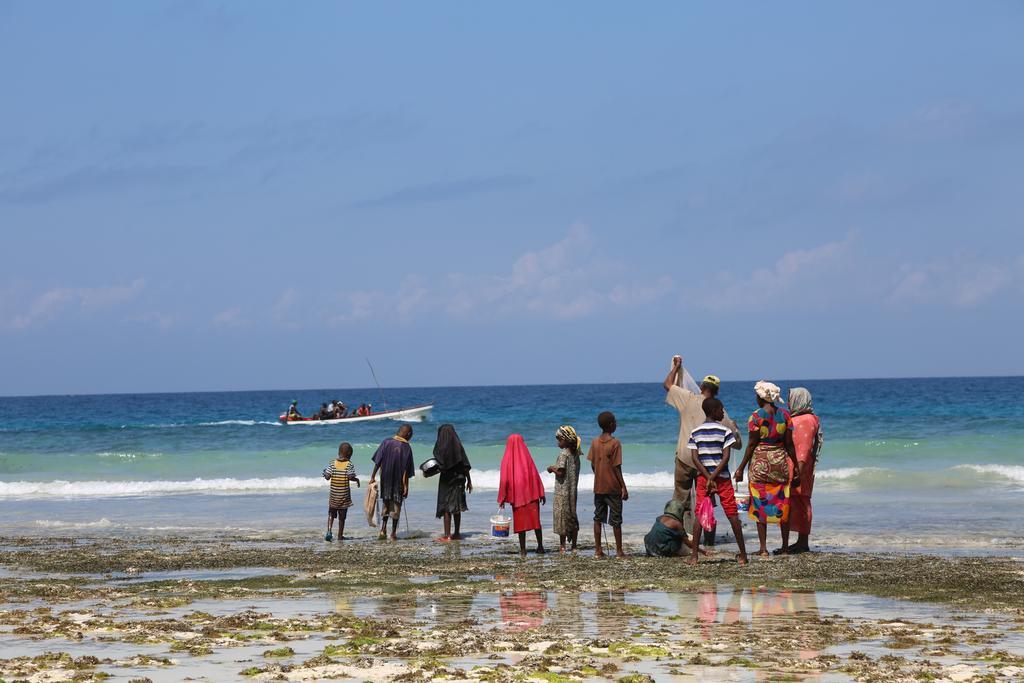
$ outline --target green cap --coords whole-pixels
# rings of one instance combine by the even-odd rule
[[[672,517],[676,519],[681,523],[683,522],[684,515],[686,511],[682,502],[673,498],[665,505],[664,514]]]
[[[707,385],[715,387],[716,389],[720,388],[721,381],[717,376],[713,375],[708,375],[703,378],[701,385]]]

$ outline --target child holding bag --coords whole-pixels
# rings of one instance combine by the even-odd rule
[[[728,463],[732,446],[736,444],[735,434],[722,423],[724,416],[724,405],[716,397],[704,398],[702,405],[706,420],[691,432],[688,448],[699,474],[695,485],[698,512],[712,494],[717,493],[735,535],[739,551],[737,558],[740,565],[746,565],[748,560],[733,487],[728,468]],[[694,524],[691,558],[688,563],[696,564],[698,560],[698,549],[702,527],[698,514]]]

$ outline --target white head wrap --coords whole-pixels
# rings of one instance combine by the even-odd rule
[[[763,400],[770,403],[775,403],[781,398],[781,391],[778,386],[770,382],[764,380],[760,380],[755,385],[754,389],[757,396]]]

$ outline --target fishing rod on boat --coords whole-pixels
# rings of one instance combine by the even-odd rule
[[[385,411],[387,410],[387,404],[385,396],[380,384],[378,380],[371,362],[367,357],[365,359],[369,367],[372,376],[380,394],[382,403]]]

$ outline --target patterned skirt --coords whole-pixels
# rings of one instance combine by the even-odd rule
[[[760,484],[751,482],[749,486],[750,496],[749,517],[756,522],[767,524],[780,524],[788,522],[790,510],[790,488],[788,484]]]
[[[790,471],[787,452],[781,444],[761,444],[757,445],[750,466],[750,481],[749,488],[751,497],[748,517],[759,523],[781,524],[788,522],[790,510]]]

